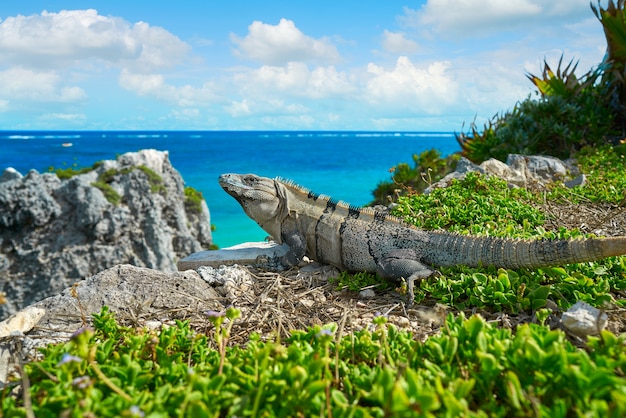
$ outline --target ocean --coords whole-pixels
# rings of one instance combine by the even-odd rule
[[[373,199],[372,192],[379,182],[391,179],[389,169],[401,162],[413,164],[412,155],[431,148],[437,148],[443,156],[460,150],[453,133],[441,132],[253,131],[126,131],[0,131],[0,171],[11,166],[23,174],[32,169],[45,173],[50,168],[85,167],[104,159],[115,159],[118,154],[150,148],[169,151],[170,162],[181,174],[186,184],[202,192],[211,213],[211,223],[215,225],[214,242],[222,248],[247,241],[261,241],[268,235],[245,215],[236,201],[225,193],[217,183],[218,176],[223,173],[253,173],[269,177],[278,176],[289,179],[316,192],[357,205],[366,205]]]

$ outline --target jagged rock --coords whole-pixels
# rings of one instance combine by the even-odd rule
[[[429,193],[435,188],[447,187],[455,179],[463,179],[468,172],[477,172],[490,176],[494,176],[503,179],[512,187],[526,187],[530,185],[541,185],[552,182],[566,180],[568,173],[574,171],[571,165],[556,158],[547,156],[529,156],[514,154],[509,154],[506,163],[492,158],[478,165],[474,164],[463,157],[459,160],[456,170],[427,188],[423,193]],[[581,186],[585,184],[584,174],[582,178],[564,182],[567,187]]]
[[[529,183],[534,183],[539,182],[543,183],[552,182],[559,180],[563,180],[567,174],[567,168],[564,162],[554,157],[546,156],[527,156],[515,154],[510,154],[507,158],[507,165],[513,170],[520,173],[525,180],[523,184],[516,184],[521,187]]]
[[[22,177],[22,174],[18,172],[18,171],[11,167],[9,167],[5,169],[3,173],[0,177],[0,182],[3,182],[18,179]]]
[[[201,316],[208,310],[219,311],[224,309],[221,298],[211,286],[194,271],[169,273],[127,265],[117,265],[80,282],[76,286],[65,289],[62,293],[45,299],[26,308],[0,324],[0,330],[6,330],[0,341],[0,388],[16,364],[18,354],[28,361],[36,355],[36,348],[55,342],[68,341],[72,334],[82,327],[90,324],[91,315],[100,312],[103,306],[107,306],[120,319],[133,321],[138,326],[171,323],[175,319],[184,319]]]
[[[41,174],[33,170],[25,176],[5,173],[0,184],[0,290],[6,293],[7,304],[0,306],[0,320],[22,307],[59,292],[77,281],[117,264],[125,263],[167,271],[176,271],[176,260],[208,247],[212,244],[209,211],[203,200],[198,211],[185,204],[184,181],[169,161],[168,153],[154,150],[144,150],[136,153],[127,153],[114,160],[104,161],[93,170],[62,181],[53,173]]]

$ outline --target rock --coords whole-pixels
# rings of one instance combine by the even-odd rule
[[[518,187],[525,187],[527,179],[524,173],[496,159],[492,158],[482,163],[480,166],[486,174],[500,178],[505,179],[508,183]]]
[[[257,264],[257,260],[261,257],[273,258],[274,257],[281,257],[286,254],[288,248],[287,244],[279,245],[274,242],[249,242],[218,250],[210,250],[194,253],[180,260],[177,265],[179,271],[183,271],[189,269],[195,270],[202,266],[207,266],[218,267],[224,265],[232,265],[236,264],[243,265],[252,265]]]
[[[8,337],[12,335],[20,335],[31,330],[39,321],[44,316],[45,312],[43,309],[31,306],[13,315],[0,323],[0,339]]]
[[[584,187],[587,183],[587,177],[583,174],[581,174],[573,179],[569,180],[564,183],[567,188],[572,188],[580,186],[580,187]]]
[[[2,182],[19,179],[19,178],[23,177],[21,173],[20,173],[12,167],[9,167],[5,169],[3,173],[0,177],[0,182]]]
[[[252,277],[247,270],[238,266],[222,266],[215,268],[208,266],[199,266],[198,273],[202,279],[206,281],[209,285],[214,286],[217,292],[228,300],[230,304],[235,304],[240,299],[253,294],[252,289],[254,282]]]
[[[441,188],[448,187],[453,180],[462,180],[468,172],[479,172],[484,175],[484,170],[479,166],[473,163],[466,158],[465,157],[461,157],[454,172],[449,173],[440,180],[434,183],[425,189],[424,192],[426,194],[430,193],[433,189],[437,188]]]
[[[176,260],[208,247],[212,244],[209,212],[204,200],[198,211],[185,204],[184,181],[168,160],[168,152],[144,150],[139,152],[124,154],[117,159],[104,161],[91,171],[61,181],[54,172],[42,174],[32,170],[25,176],[10,174],[0,184],[0,291],[6,293],[7,304],[0,306],[0,320],[22,307],[61,291],[75,282],[115,265],[125,263],[171,272],[176,271]]]
[[[435,188],[447,187],[453,179],[463,179],[468,172],[479,172],[488,176],[493,176],[506,180],[510,187],[526,187],[530,185],[544,185],[551,182],[566,180],[568,173],[574,168],[571,162],[564,162],[556,158],[547,156],[529,156],[514,154],[510,154],[505,163],[495,159],[489,159],[478,166],[463,157],[459,161],[456,170],[427,188],[423,193],[429,193]],[[567,188],[585,184],[585,177],[583,175],[566,183]]]
[[[71,335],[82,327],[89,324],[92,314],[99,313],[104,305],[120,319],[131,320],[139,326],[154,326],[168,322],[174,318],[185,319],[198,316],[209,310],[219,311],[224,309],[219,294],[194,271],[168,273],[127,265],[118,265],[101,272],[65,290],[61,294],[47,298],[28,307],[0,325],[6,331],[22,331],[9,333],[10,338],[3,338],[0,342],[0,387],[16,364],[15,356],[21,354],[25,360],[32,359],[36,352],[36,348],[55,342],[68,341]]]
[[[562,314],[561,321],[566,330],[580,337],[584,337],[597,334],[606,327],[608,319],[606,314],[584,302],[578,301],[567,311]]]
[[[517,172],[522,173],[527,183],[536,183],[534,182],[547,183],[562,180],[567,176],[567,168],[565,163],[557,158],[548,156],[527,156],[515,154],[510,154],[507,158],[507,165]]]

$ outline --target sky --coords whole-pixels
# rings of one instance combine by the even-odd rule
[[[607,48],[601,25],[591,10],[589,0],[436,0],[416,1],[378,0],[301,2],[297,1],[179,0],[175,2],[131,0],[82,1],[4,0],[0,1],[0,130],[295,130],[466,131],[472,122],[479,125],[535,92],[526,74],[540,74],[544,59],[555,68],[559,58],[577,61],[580,75],[600,63]]]

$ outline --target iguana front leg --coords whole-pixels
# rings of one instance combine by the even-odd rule
[[[287,268],[297,266],[302,260],[306,252],[306,237],[296,229],[293,229],[282,233],[282,241],[288,245],[289,249],[285,255],[281,259],[281,264]]]
[[[273,256],[263,255],[258,256],[255,262],[256,267],[272,271],[281,271],[298,265],[302,260],[306,251],[306,243],[303,235],[296,232],[290,232],[281,236],[281,242],[287,244],[288,248],[285,254],[283,255],[274,254]]]
[[[408,304],[411,305],[414,303],[414,289],[415,281],[424,279],[434,275],[441,275],[438,271],[431,268],[419,261],[419,256],[415,250],[409,249],[399,249],[391,252],[386,256],[377,262],[377,274],[383,278],[399,280],[405,279],[408,287]]]

